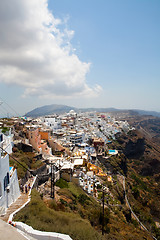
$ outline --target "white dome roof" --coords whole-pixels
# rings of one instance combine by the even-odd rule
[[[76,112],[74,110],[70,110],[69,114],[70,113],[71,114],[75,114]]]

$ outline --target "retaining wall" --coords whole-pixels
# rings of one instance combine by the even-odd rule
[[[38,240],[72,240],[69,235],[67,235],[59,233],[51,232],[47,232],[35,230],[30,226],[27,225],[21,222],[15,222],[16,226],[16,228],[17,228],[25,233],[26,233],[30,236]]]

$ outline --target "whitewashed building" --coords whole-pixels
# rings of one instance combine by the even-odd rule
[[[59,129],[61,129],[62,128],[61,123],[61,121],[60,120],[55,118],[56,117],[50,117],[52,116],[48,117],[45,117],[44,120],[44,124],[48,127],[49,127],[54,130]]]
[[[5,213],[6,209],[15,201],[17,200],[17,199],[20,195],[19,185],[18,181],[17,172],[14,168],[9,166],[9,157],[8,153],[11,153],[12,151],[12,136],[9,132],[9,135],[7,136],[0,132],[0,215]]]

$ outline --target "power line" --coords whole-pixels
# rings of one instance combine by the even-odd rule
[[[4,106],[3,102],[0,102],[1,113],[5,114],[4,115],[5,118],[8,114],[9,110]],[[3,110],[2,111],[2,109],[3,109]]]
[[[17,112],[14,108],[9,105],[6,101],[3,101],[5,100],[1,98],[3,97],[0,97],[1,101],[5,103],[14,113],[16,113],[17,116],[20,116],[19,112],[18,114]]]
[[[8,114],[8,110],[3,104],[2,106],[3,102],[2,101],[0,106],[5,112],[6,110],[6,114]]]
[[[10,154],[4,149],[0,146],[0,149],[9,155],[9,157],[10,157],[19,164],[33,175],[32,171],[29,169],[25,167],[25,166],[12,156],[10,155],[12,154]]]
[[[1,108],[2,108],[2,109],[0,110],[0,112],[2,112],[4,114],[4,117],[6,115],[6,112],[3,111],[4,109],[2,108],[2,106],[0,105]],[[3,110],[2,109],[3,109]]]

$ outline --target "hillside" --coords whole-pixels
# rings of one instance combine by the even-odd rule
[[[76,110],[76,108],[64,105],[60,105],[52,104],[53,105],[48,105],[37,108],[27,113],[25,116],[30,117],[35,117],[49,115],[55,114],[59,114],[63,113],[68,112],[73,109],[74,110]]]
[[[118,149],[120,154],[106,159],[102,155],[98,156],[100,164],[104,171],[111,171],[113,182],[109,182],[106,177],[102,177],[103,184],[109,190],[105,194],[105,218],[104,239],[121,239],[125,240],[132,239],[152,239],[151,234],[158,240],[160,239],[160,231],[159,227],[160,219],[160,146],[154,142],[152,137],[148,138],[150,125],[145,124],[145,136],[142,131],[138,129],[127,134],[124,133],[109,145],[111,149]],[[75,239],[83,240],[95,239],[101,239],[102,221],[102,192],[100,188],[98,191],[98,200],[88,195],[78,186],[71,182],[63,182],[57,183],[58,188],[56,191],[56,199],[52,200],[48,197],[50,186],[50,181],[44,185],[39,189],[47,188],[42,192],[33,194],[31,203],[16,216],[16,220],[25,222],[35,228],[40,230],[51,231],[57,231],[68,234]],[[143,230],[131,212],[125,198],[123,186],[123,176],[125,176],[125,182],[127,198],[133,211],[141,222],[148,230],[148,232]],[[57,221],[56,225],[51,223]],[[79,231],[82,227],[84,231]],[[64,227],[65,220],[65,229]]]
[[[66,182],[63,187],[60,182],[60,187],[56,195],[59,199],[59,201],[48,199],[44,195],[40,194],[40,196],[36,190],[32,190],[32,197],[31,201],[28,206],[27,206],[17,214],[14,220],[24,222],[36,229],[44,231],[53,231],[60,232],[65,234],[69,234],[73,240],[106,240],[104,239],[113,240],[113,239],[120,240],[137,239],[141,240],[145,239],[150,240],[152,239],[148,233],[138,228],[137,223],[133,220],[127,218],[128,210],[124,204],[120,209],[111,204],[109,208],[105,206],[104,213],[104,235],[101,234],[102,228],[102,208],[100,204],[92,197],[87,195],[81,188],[77,186],[73,183],[68,183]],[[113,185],[112,191],[116,193],[116,189]]]
[[[130,132],[128,135],[124,134],[118,137],[118,139],[112,143],[111,148],[119,149],[121,153],[118,157],[113,157],[109,160],[105,161],[101,160],[106,167],[111,166],[111,170],[116,173],[119,172],[126,176],[126,183],[127,195],[131,206],[133,210],[136,214],[140,220],[147,228],[151,232],[155,235],[156,233],[156,238],[160,240],[160,229],[156,228],[155,222],[157,222],[157,226],[159,226],[160,220],[160,149],[159,145],[155,140],[155,133],[159,140],[159,134],[157,130],[158,125],[153,128],[154,123],[155,119],[152,121],[146,120],[144,125],[144,118],[143,123],[145,128],[145,132],[141,129]],[[157,118],[156,121],[160,121]],[[123,199],[123,196],[120,197]]]
[[[47,105],[33,109],[33,110],[25,114],[25,116],[30,117],[36,117],[55,114],[60,114],[68,112],[73,109],[74,111],[79,112],[89,112],[94,111],[99,112],[121,114],[125,115],[125,116],[150,115],[158,117],[160,117],[160,113],[158,112],[152,111],[136,110],[132,109],[130,110],[111,108],[77,108],[69,106],[63,105],[51,104],[53,105]]]
[[[102,168],[104,172],[112,175],[112,181],[108,180],[107,176],[100,177],[101,182],[106,190],[104,199],[106,217],[105,215],[104,239],[121,239],[125,240],[132,239],[145,239],[150,240],[154,236],[160,240],[160,147],[159,143],[160,135],[160,119],[152,116],[128,115],[120,112],[115,114],[123,117],[136,129],[126,133],[124,132],[117,135],[116,139],[104,147],[100,146],[102,153],[97,148],[98,160],[98,165]],[[34,193],[30,204],[16,216],[16,220],[23,221],[37,229],[48,231],[58,231],[71,235],[75,240],[87,239],[85,240],[94,239],[92,232],[96,236],[95,239],[100,239],[102,227],[102,186],[97,189],[97,195],[93,197],[87,194],[77,185],[77,181],[73,178],[71,183],[69,177],[68,182],[60,182],[57,187],[54,202],[50,198],[50,180],[46,183],[42,184],[38,189],[39,193]],[[120,154],[106,158],[108,149],[117,149]],[[139,223],[133,214],[132,211],[147,230],[142,229]],[[81,235],[80,227],[84,228],[83,239]],[[56,227],[52,225],[56,218],[58,222]],[[62,219],[64,214],[65,221],[65,232]],[[75,225],[70,219],[75,218]],[[85,238],[85,231],[89,234]],[[124,175],[125,177],[125,189],[124,186]],[[35,208],[35,212],[31,210]]]

